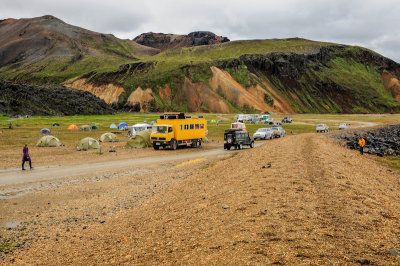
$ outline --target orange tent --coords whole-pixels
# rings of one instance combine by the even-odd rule
[[[78,128],[76,125],[72,124],[68,127],[68,130],[77,130]]]

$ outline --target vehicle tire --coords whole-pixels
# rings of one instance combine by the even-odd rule
[[[238,148],[239,146],[239,150],[242,150],[243,148],[242,144],[239,144]]]
[[[250,144],[250,148],[254,148],[254,142],[251,142]]]
[[[264,137],[264,140],[266,140],[266,134]]]
[[[228,145],[227,147],[226,145],[226,149],[229,150],[231,149],[231,146]]]
[[[171,143],[171,148],[172,150],[176,150],[177,148],[177,144],[176,140],[172,140]]]
[[[159,147],[161,147],[157,145],[153,145],[153,147],[155,150],[159,150]]]
[[[197,141],[193,141],[191,144],[191,148],[196,148],[197,146]]]

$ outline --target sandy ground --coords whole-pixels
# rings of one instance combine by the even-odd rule
[[[362,156],[355,152],[341,147],[322,134],[304,134],[267,141],[264,145],[238,153],[232,150],[227,158],[213,158],[202,160],[190,160],[184,165],[179,162],[171,161],[145,166],[134,166],[107,174],[89,174],[75,179],[71,178],[37,184],[32,193],[1,201],[0,212],[1,221],[8,224],[1,232],[3,238],[12,238],[18,246],[12,254],[3,254],[3,263],[34,264],[268,264],[347,264],[368,263],[382,265],[400,265],[400,258],[387,253],[392,249],[400,251],[400,183],[399,174],[379,164],[374,156]]]

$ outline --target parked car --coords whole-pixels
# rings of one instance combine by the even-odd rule
[[[254,139],[249,136],[249,132],[245,131],[241,129],[226,129],[224,135],[224,149],[230,150],[232,146],[236,149],[242,149],[244,145],[248,145],[251,148],[255,147],[254,146]]]
[[[273,132],[271,128],[260,128],[253,134],[253,138],[256,139],[272,139],[273,137]]]
[[[284,123],[292,123],[292,119],[288,117],[284,117],[281,122]]]
[[[348,127],[346,123],[341,123],[339,126],[339,130],[343,130],[348,128],[346,127]]]
[[[316,127],[317,133],[322,132],[329,132],[329,127],[325,124],[318,124]]]
[[[275,138],[282,137],[286,136],[286,134],[285,130],[281,127],[273,127],[271,128],[273,131],[273,137]]]

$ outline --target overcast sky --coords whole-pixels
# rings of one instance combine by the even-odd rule
[[[116,0],[0,0],[0,19],[9,18],[23,18],[36,17],[49,14],[57,17],[68,23],[102,33],[111,33],[120,38],[132,39],[141,33],[148,32],[155,32],[185,34],[199,30],[211,31],[219,35],[225,36],[232,40],[247,39],[261,39],[299,37],[316,40],[363,46],[376,51],[400,63],[400,0],[248,0]]]

